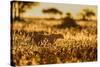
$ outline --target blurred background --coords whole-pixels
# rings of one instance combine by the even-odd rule
[[[12,7],[12,16],[14,20],[16,17],[16,20],[19,16],[20,20],[22,18],[35,18],[42,19],[40,18],[45,19],[43,18],[47,19],[51,18],[56,19],[61,19],[65,17],[67,13],[69,13],[73,16],[72,17],[78,20],[82,19],[85,20],[96,20],[97,12],[96,8],[98,7],[90,5],[85,5],[71,4],[65,4],[61,3],[63,4],[53,3],[47,3],[33,2],[29,2],[25,1],[27,2],[20,1],[18,2],[13,2]]]

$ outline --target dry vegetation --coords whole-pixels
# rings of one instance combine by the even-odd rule
[[[61,20],[33,20],[26,23],[24,22],[13,22],[12,27],[12,48],[11,46],[12,54],[11,52],[12,58],[12,65],[29,65],[46,64],[56,64],[61,63],[78,62],[83,62],[96,61],[97,59],[97,42],[96,37],[97,39],[97,33],[96,22],[92,21],[77,21],[77,24],[81,26],[81,28],[77,28],[71,27],[72,28],[59,29],[52,26],[56,25],[61,24]],[[35,42],[35,38],[33,37],[42,37],[40,36],[44,36],[41,42],[40,42],[41,38],[38,39],[40,43],[38,44]],[[48,37],[52,34],[55,34],[55,36]],[[54,40],[54,42],[52,44],[50,40]],[[61,37],[57,34],[59,34],[63,37]],[[55,37],[58,36],[58,38]]]

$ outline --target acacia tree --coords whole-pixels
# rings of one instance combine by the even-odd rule
[[[93,10],[89,9],[85,8],[87,9],[83,9],[82,12],[79,13],[80,16],[82,16],[82,20],[86,20],[91,19],[91,17],[95,16],[95,12]]]
[[[58,15],[62,15],[62,12],[55,8],[50,8],[48,9],[43,9],[43,11],[42,12],[46,14],[50,14],[54,16],[55,15],[60,14]]]
[[[11,11],[12,9],[12,15],[13,19],[15,19],[20,20],[21,18],[21,14],[25,12],[25,11],[29,9],[33,6],[35,6],[39,3],[37,2],[33,2],[21,1],[12,1],[11,3],[12,7]]]

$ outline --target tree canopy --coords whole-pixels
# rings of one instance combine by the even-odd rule
[[[14,15],[13,14],[15,20],[16,18],[19,19],[21,18],[21,14],[25,12],[27,10],[32,8],[32,6],[36,6],[40,3],[36,2],[24,1],[13,1],[11,2],[12,6],[12,12]]]
[[[49,13],[56,14],[60,14],[61,16],[62,12],[55,8],[48,8],[50,9],[45,9],[44,8],[43,13]]]
[[[83,11],[79,13],[80,15],[80,17],[81,15],[83,20],[91,19],[91,17],[96,15],[94,11],[91,9],[86,8],[82,10]]]

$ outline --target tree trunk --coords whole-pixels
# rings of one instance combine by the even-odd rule
[[[84,15],[83,14],[82,20],[86,20],[86,16]]]
[[[13,9],[13,16],[14,20],[19,20],[19,2],[14,2]]]

